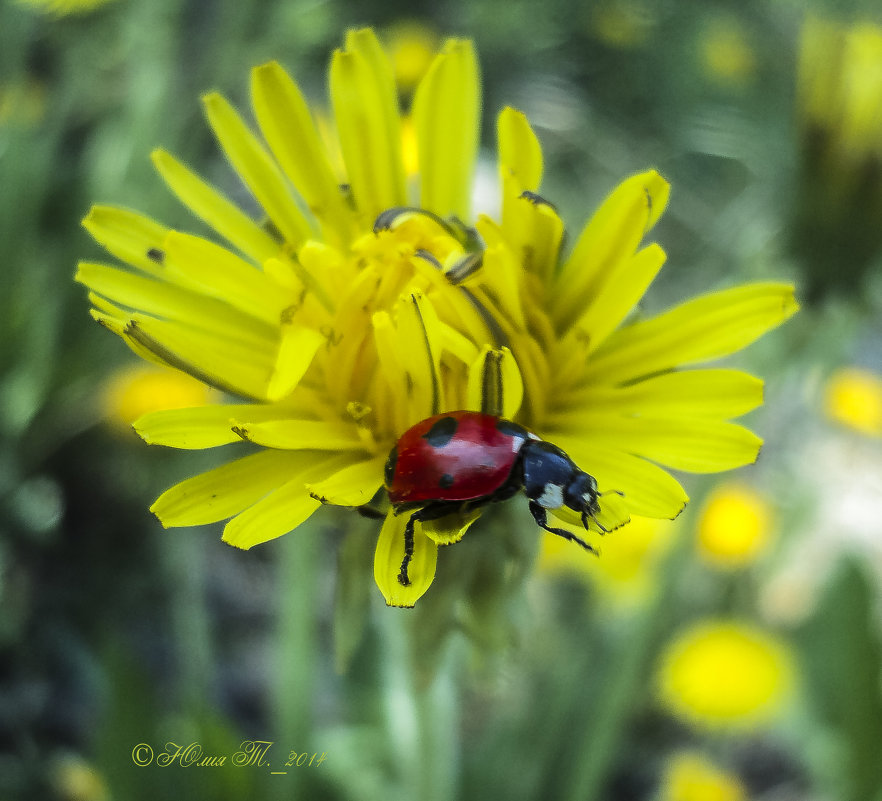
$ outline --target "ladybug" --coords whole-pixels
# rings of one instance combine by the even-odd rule
[[[543,529],[577,543],[586,550],[597,553],[591,546],[570,531],[548,526],[547,511],[565,506],[579,513],[586,530],[590,518],[604,534],[607,530],[597,520],[599,495],[596,480],[577,466],[564,451],[510,420],[476,411],[452,411],[427,418],[408,429],[391,450],[385,466],[385,487],[395,514],[413,510],[405,527],[405,553],[398,579],[400,585],[409,586],[407,570],[414,551],[414,522],[437,519],[455,512],[463,512],[494,502],[506,500],[522,490],[529,500],[529,508],[536,523]]]

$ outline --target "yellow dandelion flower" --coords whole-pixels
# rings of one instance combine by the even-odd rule
[[[655,21],[655,12],[651,3],[646,3],[641,0],[604,0],[591,6],[590,24],[596,36],[611,47],[629,50],[641,47],[646,43]]]
[[[748,796],[747,791],[738,777],[720,768],[701,754],[694,752],[683,752],[674,756],[667,765],[663,775],[659,795],[659,801],[747,801]]]
[[[878,223],[878,210],[882,201],[882,182],[879,168],[882,152],[882,27],[865,21],[847,25],[829,22],[810,15],[803,26],[799,53],[797,95],[800,129],[801,179],[792,236],[793,246],[808,276],[806,294],[812,301],[829,292],[861,294],[882,247],[882,230]]]
[[[747,728],[769,721],[778,713],[793,684],[793,669],[791,657],[785,645],[768,634],[747,624],[724,621],[706,621],[693,625],[669,644],[662,657],[658,674],[660,701],[675,714],[697,725],[712,728]]]
[[[92,11],[113,1],[114,0],[16,0],[20,5],[27,6],[39,11],[56,16],[63,16],[87,13]]]
[[[26,79],[8,83],[0,84],[0,126],[8,125],[29,128],[37,125],[44,118],[46,109],[46,86],[40,81],[33,78]]]
[[[56,797],[65,801],[106,801],[111,797],[103,776],[90,764],[78,755],[70,753],[54,757],[50,763],[50,775],[53,788],[56,793]]]
[[[803,27],[798,66],[798,100],[806,123],[824,131],[831,138],[828,143],[833,161],[847,164],[871,155],[882,158],[882,120],[878,112],[882,96],[882,28],[866,21],[846,27],[810,16]]]
[[[438,37],[434,30],[425,24],[416,20],[398,22],[387,29],[385,39],[394,70],[397,85],[401,91],[408,92],[415,88],[428,70],[436,54],[438,47]]]
[[[750,563],[756,559],[769,542],[772,526],[772,513],[769,503],[758,493],[743,484],[727,483],[719,486],[710,494],[702,510],[697,526],[698,552],[704,560],[716,567],[734,569]]]
[[[114,427],[129,430],[134,421],[147,413],[165,410],[198,407],[220,400],[219,393],[200,381],[182,372],[165,367],[146,365],[135,365],[120,369],[112,375],[105,386],[103,394],[103,406],[105,417]]]
[[[715,17],[708,23],[699,40],[699,50],[702,66],[707,74],[720,84],[738,86],[747,82],[752,76],[756,67],[756,60],[746,32],[740,22],[735,18],[723,18]]]
[[[81,262],[76,279],[89,288],[93,316],[144,358],[180,369],[242,402],[150,413],[135,423],[146,442],[184,448],[213,448],[247,441],[260,448],[167,490],[151,508],[165,526],[187,526],[226,520],[223,539],[247,549],[294,529],[325,503],[358,508],[381,496],[387,454],[402,434],[421,419],[449,410],[483,410],[508,418],[563,448],[596,479],[601,502],[591,526],[611,529],[634,515],[671,519],[683,508],[688,496],[666,469],[717,472],[755,461],[761,440],[731,419],[761,404],[761,381],[736,370],[695,366],[739,350],[792,315],[797,307],[789,284],[760,283],[713,292],[636,323],[625,320],[666,260],[663,249],[644,240],[667,204],[669,185],[653,170],[623,181],[584,228],[569,255],[562,255],[564,226],[553,205],[539,195],[543,153],[524,115],[507,107],[498,118],[502,219],[470,215],[471,186],[479,139],[480,85],[476,55],[469,40],[448,40],[417,87],[412,108],[420,170],[411,195],[402,154],[402,126],[392,66],[372,30],[351,31],[330,66],[331,101],[346,175],[342,187],[300,89],[277,62],[252,70],[252,103],[260,137],[219,93],[204,96],[205,113],[225,155],[266,214],[266,223],[253,220],[215,188],[162,149],[153,154],[154,165],[174,193],[227,243],[179,232],[134,211],[96,205],[83,222],[94,238],[127,266]],[[439,545],[457,541],[481,510],[463,508],[463,514],[417,524],[405,554],[408,516],[389,513],[381,529],[375,559],[375,578],[389,605],[412,606],[433,580]],[[543,499],[551,513],[579,525],[580,517],[550,495]]]
[[[824,400],[825,412],[830,419],[870,436],[882,436],[882,376],[868,370],[851,367],[836,370],[827,383]]]

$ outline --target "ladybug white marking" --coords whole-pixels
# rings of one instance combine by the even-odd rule
[[[562,507],[564,502],[563,495],[563,486],[552,483],[546,483],[541,494],[536,500],[539,505],[547,509],[556,509]]]

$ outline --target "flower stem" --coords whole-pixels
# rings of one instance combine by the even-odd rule
[[[320,748],[310,741],[317,650],[315,622],[318,612],[316,608],[317,583],[318,533],[314,525],[306,523],[297,532],[281,538],[279,544],[278,576],[279,598],[276,663],[273,674],[277,680],[272,694],[275,737],[279,750],[303,752]],[[278,792],[277,798],[291,798],[296,795],[298,786],[306,777],[306,771],[289,771],[285,783],[279,782],[272,785]]]
[[[690,555],[691,540],[681,527],[678,539],[667,559],[657,567],[658,582],[653,595],[646,603],[630,635],[621,639],[618,644],[618,657],[613,659],[607,682],[601,684],[597,707],[589,725],[574,739],[579,743],[575,753],[583,757],[574,761],[572,774],[562,797],[576,801],[593,801],[599,797],[604,783],[615,760],[630,717],[629,713],[647,682],[646,669],[659,632],[663,629],[664,618],[679,577]]]
[[[456,795],[455,780],[458,774],[454,767],[458,759],[458,705],[448,649],[441,649],[441,663],[430,680],[422,680],[415,668],[413,654],[415,628],[414,620],[404,621],[386,613],[381,622],[386,648],[384,694],[389,753],[394,754],[402,797],[417,798],[423,801],[451,801]]]
[[[204,559],[201,550],[204,546],[192,531],[182,531],[168,537],[161,550],[164,565],[176,596],[171,606],[174,641],[181,645],[178,654],[179,666],[181,707],[196,717],[211,703],[210,678],[214,673],[216,661],[213,652],[213,641],[210,631],[209,616],[205,600],[205,582]]]

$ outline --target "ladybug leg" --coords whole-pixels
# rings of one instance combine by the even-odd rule
[[[610,531],[599,522],[593,511],[586,510],[582,511],[581,517],[583,526],[588,530],[588,518],[590,518],[597,526],[601,534],[605,534]]]
[[[610,532],[596,517],[596,513],[598,510],[596,503],[589,507],[583,508],[581,515],[583,526],[588,530],[588,517],[594,522],[602,535]],[[607,490],[607,491],[595,493],[597,498],[607,494],[615,494],[624,498],[624,493],[619,490]]]
[[[551,527],[547,524],[547,510],[535,501],[531,500],[529,504],[530,511],[533,516],[536,523],[545,530],[577,543],[586,550],[599,556],[599,552],[586,542],[573,533],[564,529]]]
[[[403,586],[409,586],[411,582],[408,575],[408,567],[414,553],[414,526],[416,521],[434,520],[443,517],[458,508],[458,504],[437,503],[425,506],[412,513],[405,527],[404,536],[404,555],[398,577],[398,582]]]
[[[410,581],[408,575],[408,565],[412,558],[414,551],[414,524],[421,510],[417,510],[409,518],[405,528],[404,537],[404,557],[401,564],[398,578],[398,582],[403,586],[410,586]]]

